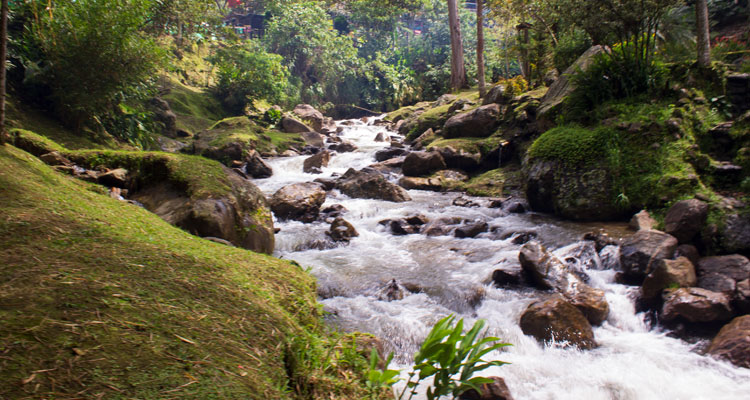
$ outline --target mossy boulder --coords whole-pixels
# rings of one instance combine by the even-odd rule
[[[104,168],[108,169],[125,168],[134,177],[130,197],[144,204],[147,208],[168,222],[198,236],[218,237],[227,240],[240,247],[271,254],[274,247],[274,231],[271,213],[264,196],[253,183],[241,177],[231,170],[212,160],[194,156],[153,152],[89,151],[77,151],[64,153],[76,164],[93,169]]]
[[[244,161],[251,150],[256,150],[261,153],[280,153],[291,148],[300,148],[304,146],[304,141],[298,133],[285,133],[265,128],[245,116],[225,118],[217,122],[207,130],[202,132],[196,136],[191,147],[192,153],[206,157],[228,164],[232,161]]]

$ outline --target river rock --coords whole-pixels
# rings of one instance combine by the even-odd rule
[[[488,224],[483,221],[468,221],[463,224],[455,229],[454,234],[455,238],[473,238],[480,234],[488,231]]]
[[[514,285],[518,285],[525,281],[523,270],[520,264],[511,264],[507,265],[504,265],[493,271],[492,276],[492,281],[500,288]]]
[[[63,166],[72,167],[73,165],[72,161],[71,161],[58,152],[54,151],[44,154],[39,157],[42,161],[48,165],[53,166]]]
[[[674,260],[663,259],[659,261],[654,269],[644,280],[641,290],[641,298],[648,300],[656,299],[660,297],[663,290],[674,286],[683,288],[696,286],[697,278],[694,266],[690,260],[684,257],[680,257]]]
[[[423,148],[425,144],[435,138],[436,134],[432,128],[429,128],[419,136],[413,141],[413,148],[417,150]]]
[[[302,132],[301,135],[306,144],[315,148],[324,148],[324,137],[320,134],[316,132],[309,131],[307,132]]]
[[[356,230],[353,225],[341,217],[336,217],[331,224],[329,229],[326,233],[333,241],[340,242],[345,242],[347,243],[354,237],[360,236]]]
[[[374,170],[380,173],[385,175],[390,174],[394,174],[398,172],[403,164],[405,157],[396,157],[384,161],[369,165],[367,168]]]
[[[271,177],[273,175],[273,171],[271,167],[263,160],[258,152],[254,150],[250,150],[247,155],[245,159],[246,163],[244,169],[245,173],[252,177],[252,178],[259,179]]]
[[[553,254],[565,263],[569,269],[582,279],[586,281],[588,280],[587,270],[600,270],[600,260],[595,241],[584,240],[584,241],[574,243],[554,251]]]
[[[708,212],[708,205],[704,202],[697,199],[691,199],[677,202],[667,211],[664,222],[665,232],[677,238],[679,243],[689,243],[701,229],[706,220]]]
[[[677,247],[674,254],[674,258],[683,257],[687,258],[693,265],[697,264],[700,258],[700,254],[696,247],[692,245],[686,244],[682,244]]]
[[[411,224],[401,217],[397,219],[387,219],[379,221],[379,225],[382,225],[387,227],[393,235],[403,235],[414,234],[419,233],[421,225],[415,225]]]
[[[382,132],[379,132],[374,139],[375,142],[385,142],[389,141],[389,137],[386,133]]]
[[[707,351],[708,354],[720,359],[726,360],[739,367],[750,368],[750,315],[745,315],[734,319],[728,324],[723,327],[712,341]]]
[[[713,292],[705,289],[692,287],[694,288],[690,288],[670,289],[665,291],[663,295],[664,304],[662,309],[661,318],[665,321],[671,321],[681,318],[689,322],[713,322],[729,320],[733,315],[733,311],[731,306],[729,297],[723,293]]]
[[[722,253],[735,253],[750,254],[750,211],[746,206],[741,212],[734,211],[725,214],[716,230],[716,234],[711,237]]]
[[[339,153],[351,152],[355,151],[359,148],[351,142],[342,140],[340,143],[335,143],[329,146],[329,149],[335,151]]]
[[[432,148],[433,151],[437,151],[443,158],[448,168],[456,169],[467,172],[473,172],[480,168],[482,159],[482,155],[479,153],[471,153],[461,149],[457,150],[450,146],[443,146],[445,147]]]
[[[553,342],[563,343],[567,346],[575,346],[582,350],[591,349],[597,347],[591,325],[580,310],[565,300],[562,296],[557,295],[545,301],[538,301],[531,304],[524,312],[521,317],[520,324],[523,333],[534,337],[541,342]]]
[[[642,210],[634,215],[631,219],[629,223],[629,227],[633,230],[637,231],[642,230],[650,230],[654,228],[657,223],[646,210]]]
[[[603,291],[590,287],[574,273],[559,259],[549,252],[538,242],[530,242],[523,245],[519,254],[519,260],[525,273],[535,285],[543,289],[552,289],[558,291],[572,304],[579,308],[590,322],[594,325],[599,325],[606,319],[609,313],[609,307]]]
[[[437,178],[428,178],[416,177],[404,176],[399,180],[398,185],[408,190],[412,190],[413,189],[417,190],[436,191],[438,192],[443,190],[443,183],[441,179]]]
[[[347,213],[348,211],[343,205],[339,204],[334,204],[320,210],[319,215],[320,219],[327,222],[332,223],[334,219],[339,217]]]
[[[331,118],[324,117],[322,113],[317,110],[309,104],[300,104],[294,107],[293,113],[311,126],[313,130],[319,133],[326,134],[336,132],[336,128],[335,124]]]
[[[402,188],[387,181],[379,172],[369,169],[365,169],[358,171],[351,168],[337,181],[337,188],[344,194],[353,198],[363,198],[378,199],[395,202],[401,202],[410,201],[411,199],[407,192]]]
[[[616,245],[608,245],[603,248],[599,253],[600,261],[600,266],[602,270],[612,270],[617,271],[621,269],[620,262],[620,246]]]
[[[479,386],[479,391],[471,389],[459,395],[458,400],[512,400],[514,399],[507,385],[502,377],[491,376],[487,379],[491,379],[493,383],[485,383]]]
[[[491,135],[495,130],[499,124],[500,108],[498,104],[488,104],[467,112],[460,113],[453,116],[447,120],[442,130],[442,136],[446,138],[471,137],[486,137]]]
[[[281,120],[281,127],[284,132],[291,133],[300,133],[309,132],[313,130],[308,126],[302,122],[292,117],[287,116],[283,116]]]
[[[415,177],[424,176],[440,170],[446,169],[447,167],[443,158],[438,152],[412,152],[407,155],[402,166],[402,169],[405,176],[410,176]]]
[[[642,281],[652,271],[654,267],[660,260],[671,258],[678,244],[677,239],[670,235],[660,231],[652,230],[640,230],[623,241],[620,251],[620,263],[625,279],[638,283]]]
[[[745,257],[741,255],[726,255],[701,258],[696,266],[698,278],[698,286],[702,288],[718,292],[724,293],[730,296],[734,296],[737,287],[737,283],[750,278],[750,261]]]
[[[387,149],[380,150],[375,153],[375,157],[376,161],[380,162],[384,161],[401,156],[409,152],[402,148],[385,148]]]
[[[323,150],[308,158],[304,160],[303,165],[303,171],[306,173],[321,173],[323,167],[327,167],[329,163],[331,154],[328,150]]]
[[[462,218],[458,217],[442,217],[433,220],[422,227],[421,233],[427,236],[441,236],[450,234],[463,220]]]
[[[600,252],[604,247],[612,245],[619,246],[620,242],[618,239],[613,238],[606,233],[600,231],[598,232],[589,232],[585,233],[582,237],[584,241],[592,241],[595,245],[596,252]]]
[[[323,204],[326,198],[326,193],[321,184],[310,182],[304,182],[291,184],[283,187],[273,194],[270,200],[271,209],[278,219],[283,220],[291,219],[306,222],[311,222],[317,219],[321,205]]]
[[[392,279],[388,284],[379,291],[378,296],[379,300],[385,301],[389,301],[402,300],[407,294],[407,290],[394,279]]]

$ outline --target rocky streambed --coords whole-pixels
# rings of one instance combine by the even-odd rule
[[[675,327],[663,328],[655,320],[642,300],[641,287],[617,283],[631,278],[644,279],[640,265],[654,271],[658,252],[676,252],[678,244],[645,229],[638,235],[650,237],[648,243],[635,241],[625,224],[589,224],[565,222],[542,214],[527,212],[522,200],[494,200],[398,187],[403,159],[397,157],[375,165],[385,149],[398,154],[399,145],[391,145],[388,139],[396,134],[370,122],[340,121],[339,141],[327,152],[268,159],[274,175],[254,181],[271,201],[277,232],[275,255],[298,262],[318,278],[320,296],[331,323],[343,330],[369,332],[381,339],[385,352],[393,351],[400,366],[408,368],[412,356],[434,322],[451,313],[470,322],[480,318],[487,320],[490,334],[514,345],[489,356],[512,364],[483,371],[484,376],[502,376],[516,399],[742,399],[750,392],[750,370],[704,354],[710,340],[688,335],[692,341],[674,337]],[[686,297],[700,297],[703,293],[674,287],[671,312],[685,315]],[[739,312],[708,304],[701,312],[709,309],[725,321]],[[660,266],[660,274],[675,273],[680,266]],[[409,185],[401,186],[429,188],[430,181]],[[649,287],[662,284],[671,289],[675,282],[653,283]]]

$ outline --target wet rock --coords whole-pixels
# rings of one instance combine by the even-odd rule
[[[402,166],[402,169],[405,176],[410,176],[415,177],[424,176],[440,170],[448,168],[439,152],[412,152],[407,155]]]
[[[97,181],[100,184],[108,187],[112,187],[127,188],[129,185],[129,173],[127,169],[121,168],[116,168],[108,171],[98,176]]]
[[[696,267],[698,278],[698,287],[718,292],[724,293],[730,296],[734,295],[737,287],[737,283],[750,278],[750,261],[745,257],[741,255],[726,255],[701,258],[697,263]]]
[[[334,189],[337,183],[336,179],[332,178],[315,178],[313,182],[321,184],[324,189],[324,190],[329,191]]]
[[[527,205],[524,201],[516,200],[511,200],[503,203],[503,208],[502,206],[503,211],[513,214],[518,214],[525,213],[527,209]]]
[[[739,367],[750,368],[750,315],[745,315],[734,319],[728,324],[724,326],[713,340],[708,348],[707,353],[712,356],[729,362]]]
[[[306,144],[314,148],[319,149],[324,147],[324,138],[320,133],[309,131],[311,132],[304,132],[300,134],[302,138]],[[314,153],[318,151],[314,151]]]
[[[380,225],[387,226],[391,233],[395,235],[402,235],[415,234],[420,232],[420,226],[416,226],[408,222],[404,219],[388,219],[380,221],[379,222]]]
[[[500,108],[498,104],[488,104],[477,108],[473,110],[455,115],[447,120],[443,128],[442,133],[443,137],[447,138],[468,137],[486,137],[492,134],[499,124]]]
[[[648,300],[652,300],[661,297],[662,291],[668,288],[683,288],[696,286],[697,278],[694,266],[688,258],[680,257],[674,260],[660,260],[654,269],[645,279],[641,288],[641,298]]]
[[[323,150],[312,156],[304,160],[303,165],[303,171],[306,173],[321,173],[322,168],[328,166],[330,160],[331,154],[328,150]]]
[[[398,185],[408,190],[417,190],[434,191],[438,192],[443,190],[442,180],[438,178],[428,178],[412,177],[404,176],[399,180]]]
[[[331,118],[326,117],[312,106],[307,104],[300,104],[294,107],[293,113],[311,126],[314,131],[325,134],[336,132],[336,128],[335,124]]]
[[[619,241],[614,238],[603,232],[588,232],[583,236],[583,240],[588,241],[594,242],[596,251],[598,252],[601,251],[604,247],[612,245],[619,245]]]
[[[538,301],[531,304],[521,316],[520,325],[524,334],[534,336],[539,342],[549,342],[554,341],[569,346],[575,346],[582,350],[592,349],[597,347],[591,325],[580,310],[565,300],[562,296],[557,295],[545,301]]]
[[[609,306],[605,298],[603,291],[592,288],[570,270],[570,268],[559,259],[549,252],[540,244],[536,242],[529,242],[522,247],[518,257],[524,271],[531,281],[537,286],[543,289],[552,289],[559,292],[572,304],[581,310],[591,324],[599,325],[606,319],[609,313]]]
[[[483,221],[470,221],[472,222],[467,222],[460,226],[455,229],[454,234],[455,238],[473,238],[480,234],[488,231],[488,224]]]
[[[383,132],[379,132],[374,139],[375,142],[385,142],[389,141],[389,138],[387,134]]]
[[[507,385],[502,377],[491,376],[487,378],[492,380],[492,383],[485,383],[479,386],[479,391],[471,389],[459,395],[458,400],[513,400],[513,397]]]
[[[452,205],[460,207],[478,207],[481,206],[477,203],[465,197],[461,196],[459,196],[452,201]]]
[[[294,118],[288,116],[284,116],[281,120],[281,127],[284,132],[291,133],[300,133],[309,132],[313,130],[308,126],[302,122]]]
[[[504,265],[492,272],[492,281],[499,287],[518,285],[525,281],[522,267],[518,264],[512,264],[510,265]]]
[[[45,164],[52,166],[65,166],[72,167],[73,163],[68,159],[56,151],[44,154],[39,157]]]
[[[279,155],[282,157],[291,157],[299,155],[300,154],[296,151],[291,149],[287,149],[289,150],[286,150]]]
[[[379,172],[369,169],[365,169],[358,171],[351,168],[337,181],[337,188],[344,194],[353,198],[363,198],[378,199],[395,202],[402,202],[409,201],[412,199],[404,189],[387,181]]]
[[[459,217],[442,217],[431,221],[422,227],[421,233],[427,236],[438,236],[449,235],[463,220]]]
[[[320,210],[319,215],[320,219],[327,222],[333,222],[334,219],[343,215],[347,213],[348,210],[341,204],[334,204]]]
[[[621,270],[620,261],[620,247],[616,245],[608,245],[603,248],[599,253],[600,261],[601,262],[600,267],[603,270]]]
[[[395,174],[402,167],[403,163],[405,157],[399,157],[395,158],[392,158],[385,161],[374,164],[367,167],[383,174]]]
[[[380,162],[401,156],[409,152],[405,149],[399,148],[385,148],[387,149],[380,150],[375,153],[375,159]]]
[[[624,240],[621,246],[620,253],[620,262],[623,274],[625,279],[639,284],[653,269],[657,262],[663,259],[671,258],[678,244],[677,239],[672,236],[660,231],[652,230],[640,230]]]
[[[723,293],[719,293],[700,288],[682,288],[678,289],[669,289],[664,292],[663,297],[664,303],[661,315],[662,320],[667,321],[672,321],[680,318],[690,322],[713,322],[729,320],[733,315],[729,297]]]
[[[514,232],[510,234],[514,238],[510,241],[514,244],[518,245],[522,245],[528,242],[537,238],[538,234],[535,232]],[[507,239],[509,236],[504,237]]]
[[[378,294],[378,299],[383,301],[387,301],[402,300],[406,295],[406,290],[393,278]]]
[[[735,308],[739,313],[744,314],[750,314],[750,279],[746,279],[737,283],[736,293],[733,300],[733,304]]]
[[[667,212],[664,222],[665,232],[677,238],[678,242],[682,244],[691,242],[694,237],[701,229],[706,220],[708,212],[708,205],[704,202],[697,199],[691,199],[676,202]]]
[[[642,210],[634,215],[631,219],[629,223],[629,227],[635,231],[644,230],[652,230],[657,223],[646,210]]]
[[[337,143],[329,146],[329,149],[335,151],[339,153],[351,152],[355,151],[359,148],[358,147],[352,143],[347,141],[342,141],[341,143]]]
[[[285,186],[274,193],[270,200],[271,209],[278,219],[285,220],[290,219],[305,222],[311,222],[317,219],[321,205],[323,204],[326,198],[326,192],[320,184],[312,182],[306,182],[302,183],[297,183]]]
[[[246,164],[244,169],[245,173],[252,177],[252,178],[259,179],[271,177],[273,175],[273,171],[271,167],[267,164],[255,150],[251,150],[246,157]]]
[[[326,233],[333,241],[340,242],[344,242],[348,243],[352,238],[359,236],[358,232],[356,230],[353,225],[341,217],[336,217],[331,224],[329,229]]]
[[[694,266],[699,262],[700,256],[699,252],[695,246],[686,244],[682,244],[684,245],[679,245],[675,251],[673,258],[686,257]]]
[[[585,282],[589,280],[586,270],[600,270],[600,260],[595,242],[591,241],[581,241],[564,247],[554,251],[553,255],[557,257],[565,263],[569,269]]]

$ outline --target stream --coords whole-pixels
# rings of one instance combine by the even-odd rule
[[[503,376],[515,399],[750,399],[750,371],[698,354],[705,342],[690,344],[649,325],[644,314],[635,312],[634,301],[638,288],[614,283],[614,271],[601,268],[598,256],[578,260],[579,264],[591,266],[586,271],[591,286],[605,291],[611,309],[607,322],[593,329],[599,346],[595,350],[581,351],[556,345],[546,346],[523,334],[519,325],[520,316],[529,304],[544,294],[533,289],[499,289],[491,284],[491,273],[500,266],[517,264],[520,245],[513,243],[514,232],[534,232],[543,245],[561,255],[580,240],[584,233],[602,229],[615,238],[629,235],[624,224],[590,224],[566,222],[538,213],[510,214],[489,207],[459,207],[451,203],[462,194],[409,190],[412,201],[399,203],[367,199],[353,199],[332,190],[322,208],[339,203],[348,210],[343,216],[360,233],[349,244],[324,250],[310,249],[310,242],[325,239],[330,223],[318,222],[276,221],[276,256],[297,261],[317,278],[321,297],[329,322],[342,330],[367,332],[381,338],[387,352],[393,351],[395,367],[408,370],[414,354],[434,323],[450,314],[455,314],[469,325],[478,319],[487,320],[487,333],[513,345],[484,357],[512,363],[482,371],[481,376]],[[285,185],[343,173],[350,168],[360,169],[375,163],[374,153],[390,144],[373,140],[379,132],[396,135],[382,127],[351,119],[338,136],[359,146],[355,152],[335,154],[321,175],[302,173],[304,156],[270,159],[274,176],[254,181],[268,197]],[[458,239],[451,236],[395,235],[377,222],[390,218],[404,218],[421,213],[430,220],[440,217],[456,217],[487,222],[498,234],[484,233],[475,238]],[[382,291],[392,279],[420,287],[422,291],[394,301],[381,300]],[[484,205],[488,200],[462,196]],[[394,183],[398,176],[387,176]],[[508,239],[497,239],[508,233]]]

